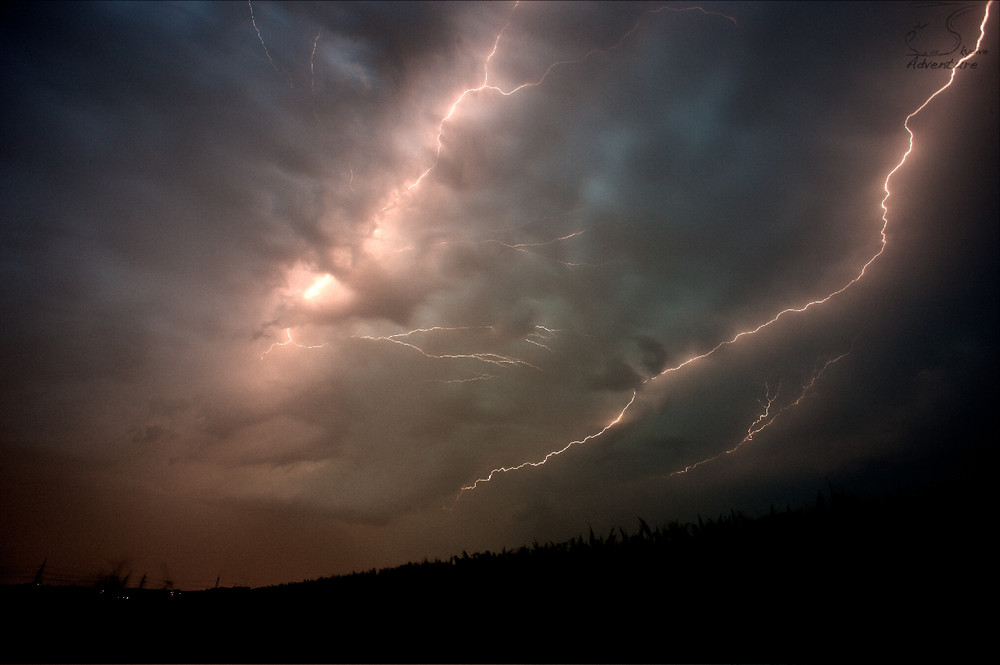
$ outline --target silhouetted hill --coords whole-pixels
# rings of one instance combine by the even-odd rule
[[[636,527],[603,533],[589,532],[566,542],[537,544],[499,552],[463,553],[452,558],[257,589],[217,589],[176,594],[127,590],[129,599],[92,589],[21,586],[6,588],[4,605],[15,610],[4,661],[43,662],[390,662],[658,662],[746,660],[817,661],[899,659],[904,656],[960,655],[987,624],[975,598],[988,588],[986,526],[968,502],[982,500],[977,484],[960,482],[920,495],[871,500],[837,492],[822,495],[808,508],[776,510],[753,517],[736,512],[694,522],[652,526],[639,519]]]

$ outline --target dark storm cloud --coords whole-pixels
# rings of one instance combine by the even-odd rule
[[[215,542],[196,520],[246,510],[236,541],[284,514],[352,540],[338,560],[346,567],[576,534],[579,524],[665,518],[804,487],[894,457],[927,422],[907,413],[957,409],[960,395],[981,389],[978,367],[992,362],[996,280],[995,177],[995,50],[915,126],[920,149],[894,183],[887,250],[863,281],[828,304],[782,321],[675,374],[655,376],[774,316],[844,286],[880,247],[882,183],[907,146],[902,122],[944,78],[907,68],[908,5],[800,3],[711,4],[706,12],[642,3],[27,3],[6,11],[3,26],[2,293],[5,408],[0,429],[18,478],[52,459],[86,459],[89,471],[73,487],[109,482],[102,507],[135,492],[144,506],[169,505],[165,520],[184,521],[200,552]],[[330,574],[315,542],[301,540],[295,572],[263,564],[256,583]],[[461,488],[497,468],[535,460],[600,431],[628,404],[635,399],[619,426],[536,467],[502,474],[453,503]],[[822,368],[822,381],[737,454],[728,456],[772,399],[775,410],[792,404]],[[52,511],[69,466],[44,475]],[[722,459],[681,477],[667,474],[722,453]],[[26,550],[45,545],[19,517]],[[912,456],[938,450],[921,437]]]

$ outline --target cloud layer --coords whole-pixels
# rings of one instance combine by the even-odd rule
[[[940,430],[967,419],[985,390],[996,327],[996,50],[992,25],[977,65],[913,122],[917,149],[893,182],[886,250],[862,281],[841,296],[654,381],[656,375],[849,282],[881,246],[883,182],[908,147],[902,120],[947,80],[947,72],[908,69],[912,7],[871,5],[712,4],[703,10],[638,3],[347,3],[317,4],[257,3],[35,4],[15,7],[4,17],[3,289],[5,369],[2,422],[10,565],[33,565],[53,551],[82,567],[123,555],[143,566],[166,565],[196,587],[225,569],[241,584],[275,583],[481,548],[567,537],[587,528],[795,500],[831,480],[908,476],[897,469],[941,453]],[[576,441],[564,454],[460,492],[492,469],[540,460]],[[977,4],[958,21],[964,45],[974,44],[982,12]],[[770,417],[775,423],[726,455]],[[620,424],[589,440],[629,405]]]

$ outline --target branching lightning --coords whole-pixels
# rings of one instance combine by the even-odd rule
[[[682,469],[669,473],[668,477],[686,473],[700,466],[720,459],[726,455],[734,453],[746,444],[753,440],[754,436],[771,426],[778,417],[787,411],[799,405],[815,385],[824,372],[832,365],[848,355],[850,350],[840,355],[827,361],[817,370],[812,375],[810,379],[801,389],[796,399],[772,413],[772,409],[780,393],[780,385],[773,395],[766,386],[766,403],[763,411],[751,425],[748,429],[745,437],[734,446],[718,454],[689,465]]]
[[[297,342],[293,339],[290,328],[285,328],[286,340],[282,342],[275,342],[271,344],[269,348],[260,355],[261,360],[270,353],[275,347],[292,346],[305,349],[323,348],[326,344],[314,345],[305,345]]]
[[[515,251],[520,252],[548,260],[559,264],[569,268],[586,267],[592,267],[598,264],[566,261],[549,257],[536,251],[536,249],[567,241],[582,235],[586,231],[582,230],[578,230],[560,237],[545,241],[528,243],[508,243],[495,239],[484,241],[502,246]]]
[[[799,306],[785,308],[755,327],[741,331],[730,339],[721,342],[706,352],[693,356],[646,379],[643,385],[692,365],[714,354],[724,347],[734,344],[743,338],[755,335],[787,315],[803,313],[810,309],[824,304],[846,291],[863,279],[869,269],[883,254],[887,246],[888,202],[891,196],[890,183],[893,177],[902,167],[913,150],[914,135],[909,122],[922,111],[934,99],[952,85],[962,64],[979,52],[983,40],[992,0],[986,6],[975,48],[959,60],[951,70],[947,82],[928,96],[924,102],[904,119],[903,126],[908,136],[907,146],[898,163],[887,173],[883,185],[884,196],[880,205],[882,210],[879,248],[861,267],[855,276],[839,288],[823,296]],[[498,468],[467,486],[461,488],[458,497],[464,492],[475,489],[482,484],[490,481],[497,474],[521,469],[528,466],[537,467],[572,447],[594,440],[622,422],[626,414],[635,401],[638,393],[636,389],[624,407],[612,420],[599,431],[581,439],[573,441],[547,454],[538,462],[524,462],[514,466]],[[770,408],[775,397],[769,397],[765,411],[750,429],[746,438],[734,447],[718,456],[704,460],[675,473],[682,473],[727,454],[734,452],[773,422],[779,414],[798,404],[822,373],[821,369],[806,386],[798,399],[770,416]],[[844,356],[839,356],[825,364],[824,369]]]
[[[455,98],[447,112],[438,122],[433,161],[404,191],[411,192],[423,182],[439,163],[444,144],[443,139],[445,126],[453,117],[464,100],[472,94],[486,90],[508,97],[526,88],[541,86],[554,70],[562,66],[582,63],[597,54],[609,52],[619,48],[641,25],[641,18],[609,48],[593,49],[576,59],[558,61],[549,65],[537,80],[522,83],[507,91],[490,83],[490,66],[499,49],[501,40],[513,21],[514,13],[520,5],[520,0],[515,0],[508,20],[496,35],[491,49],[484,60],[482,81],[479,85],[466,89]],[[582,234],[584,230],[578,230],[550,240],[531,243],[508,243],[495,239],[480,241],[499,245],[509,249],[553,261],[570,268],[594,265],[553,259],[535,251],[539,248],[554,244],[568,241]],[[523,361],[493,354],[449,354],[439,355],[429,354],[419,347],[399,338],[421,331],[411,331],[407,333],[380,338],[369,337],[364,339],[387,341],[410,346],[428,357],[447,358],[470,358],[488,363],[532,365]],[[710,12],[698,7],[675,8],[665,6],[647,11],[648,15],[665,11],[694,11],[721,16],[737,25],[735,18],[716,12]],[[252,1],[248,0],[252,24],[268,59],[275,71],[280,73],[267,48],[254,16]],[[315,56],[321,31],[318,31],[313,41],[310,58],[311,90],[315,90]],[[302,295],[307,300],[314,298],[331,277],[326,274]],[[398,192],[378,213],[383,214],[396,207],[401,196]],[[353,193],[354,171],[350,166],[349,188]],[[547,349],[548,347],[529,336],[528,341]],[[449,244],[456,241],[444,241],[439,244]],[[405,251],[412,248],[405,247],[397,251]]]
[[[578,58],[558,61],[551,63],[537,80],[522,83],[508,90],[503,89],[490,83],[490,65],[499,48],[501,39],[513,21],[513,13],[520,4],[520,0],[514,2],[511,17],[503,28],[498,33],[491,50],[485,59],[482,83],[476,86],[465,90],[457,96],[447,112],[440,120],[437,127],[435,154],[433,162],[410,184],[406,187],[406,192],[413,192],[439,163],[444,144],[443,139],[445,124],[452,118],[463,101],[469,96],[482,91],[489,91],[508,97],[524,89],[541,86],[552,72],[563,66],[583,63],[595,55],[616,50],[635,32],[642,22],[641,18],[610,47],[593,49]],[[646,12],[653,15],[662,11],[698,11],[723,17],[738,25],[734,18],[717,12],[709,12],[698,7],[684,8],[674,8],[665,6]],[[379,212],[385,212],[395,207],[398,202],[398,195]]]
[[[383,342],[395,344],[412,349],[427,358],[438,360],[473,360],[481,363],[498,366],[508,366],[528,368],[541,371],[540,367],[525,360],[490,352],[472,353],[449,353],[443,354],[431,353],[415,343],[406,340],[413,336],[438,332],[456,332],[477,330],[484,331],[495,331],[494,326],[461,326],[455,327],[435,326],[435,327],[416,329],[405,332],[386,336],[356,336],[355,339],[377,342]],[[546,338],[556,331],[542,326],[536,326],[535,330],[523,339],[527,342],[548,349],[534,338]],[[486,375],[480,375],[470,380],[482,380],[495,377]]]
[[[532,344],[551,352],[551,347],[539,340],[547,340],[553,337],[559,331],[540,325],[536,325],[535,330],[527,335],[523,340],[529,343]]]
[[[801,314],[825,304],[863,280],[871,267],[885,252],[888,240],[890,187],[893,177],[905,164],[913,149],[915,136],[909,123],[938,96],[951,86],[961,65],[980,51],[992,3],[986,5],[976,46],[952,68],[947,81],[924,100],[902,123],[908,137],[906,148],[896,165],[886,174],[883,185],[879,247],[860,267],[854,276],[837,289],[800,305],[787,307],[755,326],[741,331],[701,353],[692,356],[645,379],[612,419],[597,431],[552,450],[534,461],[524,461],[514,465],[497,467],[484,476],[461,488],[456,498],[489,482],[498,475],[531,467],[539,467],[572,448],[596,440],[623,423],[645,385],[694,365],[744,338],[754,336],[791,314]],[[484,62],[481,82],[457,95],[437,124],[431,163],[401,192],[397,192],[378,214],[383,214],[397,207],[402,195],[418,189],[438,165],[444,148],[444,131],[464,101],[477,92],[493,92],[506,98],[525,89],[542,85],[552,72],[561,67],[582,63],[597,54],[610,52],[620,47],[641,26],[641,18],[610,47],[594,49],[575,59],[557,61],[550,64],[538,78],[505,90],[491,82],[491,66],[506,33],[520,4],[519,0],[511,8],[511,16],[497,34]],[[400,345],[433,360],[471,360],[492,366],[528,368],[541,371],[538,366],[522,359],[490,352],[456,353],[432,353],[415,341],[418,337],[445,331],[490,330],[492,326],[460,327],[433,326],[385,336],[360,336],[355,338],[369,342]],[[773,424],[778,417],[801,402],[829,366],[846,356],[848,352],[826,362],[802,388],[795,400],[776,409],[780,388],[773,394],[768,389],[762,412],[750,426],[745,437],[734,446],[716,456],[699,461],[671,474],[680,474],[736,451]],[[584,232],[576,231],[544,242],[526,243],[508,243],[497,240],[487,240],[512,250],[540,256],[535,250],[544,246],[573,239]],[[547,342],[556,331],[537,325],[535,331],[523,338],[526,342],[550,351]],[[662,6],[645,13],[697,11],[707,15],[719,16],[739,25],[733,17],[696,7],[677,8]],[[252,23],[269,62],[280,73],[269,52],[254,17],[252,3],[248,0]],[[290,329],[286,329],[287,341],[276,342],[262,354],[262,358],[277,346],[293,345],[303,348],[318,348],[299,344],[293,340]],[[323,288],[325,278],[321,278],[302,296],[308,300]],[[459,381],[480,381],[495,378],[492,374],[482,373]],[[314,60],[319,36],[317,32],[310,60],[310,73],[314,76]],[[353,190],[353,168],[349,187]],[[567,266],[579,265],[561,261]]]
[[[478,240],[466,239],[439,240],[431,245],[435,247],[440,247],[459,244],[488,245],[497,245],[514,251],[559,264],[568,268],[591,267],[599,265],[607,265],[608,261],[599,264],[567,261],[551,257],[536,250],[566,242],[585,234],[585,230],[578,230],[552,239],[535,242],[510,243],[494,238]],[[397,253],[412,251],[414,246],[398,248]]]

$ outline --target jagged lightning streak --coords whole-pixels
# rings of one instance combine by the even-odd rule
[[[664,6],[650,11],[649,13],[658,13],[662,11],[684,12],[687,11],[696,11],[709,16],[718,16],[728,20],[738,27],[740,27],[735,18],[729,15],[719,12],[707,10],[701,7],[697,6],[678,8],[668,6]]]
[[[321,34],[321,30],[316,32],[317,33],[314,39],[309,63],[310,69],[310,87],[311,93],[315,94],[315,58],[317,47]]]
[[[385,336],[357,336],[353,338],[367,341],[392,343],[412,349],[416,351],[425,357],[436,360],[443,359],[457,360],[466,359],[497,366],[507,366],[524,367],[542,371],[538,366],[524,360],[499,354],[487,352],[479,353],[457,353],[439,354],[431,353],[414,343],[407,341],[405,339],[418,334],[446,331],[495,330],[494,326],[459,326],[455,327],[436,326],[428,328],[415,329],[402,333]]]
[[[433,382],[446,384],[453,383],[472,383],[497,379],[497,375],[486,373],[482,373],[478,375],[461,379],[437,379]]]
[[[489,76],[489,66],[498,49],[501,38],[511,24],[514,12],[520,4],[520,0],[516,0],[511,11],[511,16],[496,37],[492,49],[486,57],[484,65],[483,81],[479,86],[467,89],[460,94],[451,105],[448,111],[439,121],[436,142],[435,158],[432,164],[417,177],[415,181],[406,187],[406,191],[409,192],[418,187],[420,184],[437,165],[443,148],[443,133],[445,123],[452,117],[463,100],[469,95],[484,89],[488,86]],[[385,212],[395,207],[398,200],[398,195],[386,205],[380,212]]]
[[[609,264],[611,262],[590,263],[567,261],[551,257],[537,251],[538,249],[566,242],[582,235],[586,230],[577,230],[559,237],[541,241],[531,242],[510,243],[494,238],[480,239],[482,240],[470,239],[442,240],[433,243],[429,246],[438,247],[461,244],[480,245],[493,244],[541,259],[559,264],[568,268],[591,267]],[[415,248],[411,245],[397,249],[395,253],[412,252]]]
[[[494,239],[486,240],[481,242],[496,244],[505,247],[514,251],[520,252],[560,264],[569,268],[586,267],[593,267],[597,265],[605,265],[608,263],[596,264],[566,261],[549,257],[532,250],[571,240],[583,234],[585,230],[578,230],[560,237],[545,241],[536,242],[508,243]]]
[[[890,183],[894,175],[903,167],[912,151],[914,143],[914,135],[909,122],[920,113],[937,97],[951,86],[963,64],[980,51],[993,0],[989,0],[985,7],[976,46],[958,61],[950,71],[947,82],[928,96],[921,105],[904,118],[903,126],[908,136],[907,147],[899,161],[886,175],[883,185],[884,196],[880,204],[882,210],[879,248],[861,267],[855,277],[839,288],[820,298],[815,299],[800,306],[785,308],[763,323],[740,332],[730,339],[721,342],[706,352],[693,356],[646,379],[642,385],[678,371],[712,355],[724,347],[734,344],[744,337],[752,336],[769,327],[787,315],[801,313],[825,303],[845,292],[864,278],[868,270],[883,254],[887,246],[888,202],[891,196]],[[639,393],[637,389],[619,414],[599,431],[581,439],[573,441],[558,449],[547,454],[539,462],[524,462],[515,466],[496,468],[485,477],[478,479],[470,485],[462,487],[456,500],[466,491],[470,491],[491,480],[498,474],[517,470],[529,466],[539,467],[553,457],[573,447],[595,439],[621,423]],[[761,429],[774,421],[773,417],[767,420]],[[759,429],[748,434],[748,441]]]
[[[814,372],[811,378],[802,388],[797,398],[772,414],[771,409],[780,394],[780,388],[772,395],[767,388],[766,403],[763,411],[748,429],[745,437],[734,446],[718,454],[689,465],[682,469],[670,473],[667,477],[670,477],[686,473],[698,467],[734,453],[746,444],[753,440],[754,436],[771,426],[780,415],[799,405],[829,367],[850,354],[850,350],[827,361],[823,366]]]
[[[529,343],[538,346],[550,352],[551,348],[546,344],[538,340],[548,340],[560,331],[536,324],[534,332],[528,334],[523,340]]]
[[[285,328],[286,341],[282,342],[273,342],[268,349],[261,353],[260,358],[262,359],[266,356],[276,347],[281,347],[290,345],[305,349],[310,349],[321,348],[325,346],[325,344],[315,345],[305,345],[294,341],[291,332],[291,328]]]
[[[406,192],[413,192],[436,167],[439,162],[444,145],[443,140],[445,124],[452,118],[463,101],[470,95],[486,90],[508,97],[524,89],[541,86],[553,71],[563,66],[583,63],[598,53],[607,53],[617,49],[637,30],[642,21],[641,18],[610,47],[592,49],[579,58],[558,61],[551,63],[537,80],[522,83],[507,91],[490,83],[490,65],[499,48],[500,41],[513,21],[513,14],[520,5],[520,0],[516,0],[511,11],[511,16],[506,24],[498,33],[491,50],[485,59],[482,83],[475,87],[469,88],[459,94],[439,123],[437,129],[435,155],[433,162],[410,184],[406,187]],[[645,13],[654,14],[663,11],[701,11],[702,13],[721,16],[739,26],[734,18],[718,12],[710,12],[698,7],[678,8],[663,6]],[[399,199],[398,195],[379,212],[385,212],[395,207]]]
[[[496,475],[519,470],[528,467],[538,467],[544,465],[548,460],[565,452],[571,448],[597,438],[620,423],[629,409],[638,397],[638,390],[634,390],[631,398],[615,418],[608,423],[599,431],[577,440],[568,443],[560,449],[551,451],[538,461],[525,461],[515,466],[505,467],[499,467],[492,470],[484,477],[477,479],[471,484],[462,488],[456,499],[456,502],[463,492],[475,489],[481,484],[491,481]]]
[[[505,96],[510,96],[525,88],[541,86],[551,73],[558,68],[567,65],[583,63],[595,55],[615,51],[639,28],[644,20],[640,17],[627,32],[626,32],[610,47],[592,49],[579,58],[559,61],[550,64],[543,74],[537,80],[523,83],[507,91],[495,86],[487,85],[487,81],[478,89],[470,92],[477,92],[483,89],[487,89]],[[711,12],[698,7],[676,8],[668,6],[663,6],[650,10],[646,14],[655,14],[665,11],[681,12],[688,11],[699,11],[707,15],[716,15],[727,19],[739,28],[739,25],[735,18],[719,12]]]
[[[781,383],[773,394],[771,393],[770,386],[765,383],[765,394],[766,404],[763,405],[764,409],[758,417],[750,426],[747,431],[747,435],[744,439],[744,442],[753,438],[753,435],[767,427],[770,422],[776,416],[772,416],[771,409],[781,392]]]
[[[433,162],[406,189],[407,193],[413,190],[432,172],[439,162],[444,145],[443,140],[445,124],[452,118],[463,101],[471,94],[485,90],[490,90],[504,96],[510,96],[525,88],[540,86],[554,70],[561,66],[581,63],[598,53],[609,52],[618,48],[633,34],[642,22],[641,18],[609,48],[593,49],[577,59],[557,61],[549,65],[537,80],[523,83],[509,90],[505,90],[490,83],[490,65],[499,48],[503,36],[512,23],[514,14],[520,4],[520,0],[515,0],[508,21],[497,34],[492,47],[484,61],[482,82],[477,86],[464,90],[453,102],[446,113],[440,120],[437,127],[435,155]],[[498,244],[512,250],[529,254],[553,261],[570,268],[595,265],[550,258],[538,253],[534,249],[569,240],[583,234],[582,229],[548,241],[532,243],[506,243],[496,239],[483,241]],[[722,16],[738,25],[734,18],[717,12],[709,12],[699,7],[683,8],[660,7],[646,13],[654,14],[663,11],[695,11]],[[248,0],[253,27],[272,67],[280,73],[267,48],[254,16],[252,2]],[[515,359],[485,354],[457,355],[453,357],[471,357],[486,362],[515,362]],[[310,59],[311,89],[315,92],[314,64],[318,41],[321,34],[319,30],[313,41]],[[398,194],[380,210],[379,214],[385,213],[397,205],[399,198]],[[323,286],[317,283],[303,296],[309,300]],[[351,167],[348,188],[353,192],[354,173]],[[395,335],[385,340],[399,342]],[[404,251],[411,248],[404,248],[397,251]],[[413,346],[426,355],[423,350]]]
[[[951,86],[961,65],[978,52],[985,35],[985,28],[989,15],[991,0],[987,4],[980,27],[980,35],[973,50],[959,61],[951,71],[947,82],[935,91],[915,110],[904,118],[903,126],[908,135],[907,147],[899,161],[886,175],[883,185],[884,196],[880,204],[882,210],[879,248],[860,269],[855,277],[839,288],[823,297],[811,301],[799,307],[790,307],[780,311],[770,319],[753,328],[739,332],[731,339],[724,341],[705,353],[692,357],[676,366],[662,371],[659,375],[651,377],[648,381],[673,372],[713,354],[723,347],[733,344],[743,337],[753,335],[776,322],[787,314],[802,313],[813,307],[821,305],[848,290],[863,278],[871,265],[883,254],[887,246],[888,210],[887,202],[891,196],[890,183],[892,178],[906,162],[913,149],[914,135],[909,123],[916,116],[936,97]]]
[[[493,242],[517,251],[527,251],[527,248],[541,247],[568,240],[577,237],[585,232],[580,230],[547,241],[528,243],[516,243],[510,244],[497,240],[490,240],[486,242]]]
[[[268,60],[276,72],[281,73],[272,58],[265,43],[264,39],[255,19],[253,6],[251,0],[248,0],[248,4],[250,12],[251,22],[254,28]]]

